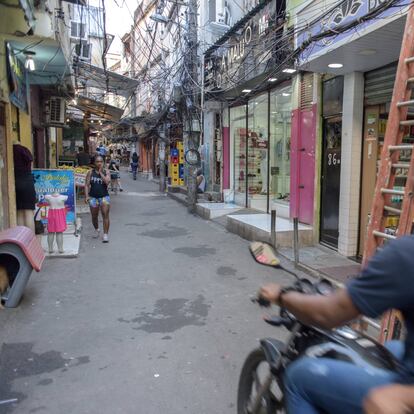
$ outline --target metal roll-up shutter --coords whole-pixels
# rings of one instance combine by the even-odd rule
[[[365,73],[365,105],[376,105],[391,102],[397,67],[397,62],[378,69]]]

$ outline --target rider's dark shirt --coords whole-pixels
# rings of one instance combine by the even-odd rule
[[[352,280],[347,288],[353,302],[362,314],[375,318],[381,316],[386,310],[397,309],[401,311],[405,321],[407,332],[405,343],[405,353],[401,375],[401,382],[414,383],[414,236],[406,236],[388,243],[385,248],[371,259],[359,278]]]

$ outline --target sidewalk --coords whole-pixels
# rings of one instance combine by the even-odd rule
[[[358,275],[362,265],[339,254],[335,251],[327,247],[320,245],[314,245],[316,246],[301,247],[299,250],[299,264],[321,276],[324,276],[332,279],[342,284],[344,284],[350,279]],[[294,262],[294,255],[293,248],[281,248],[277,250],[290,260]]]

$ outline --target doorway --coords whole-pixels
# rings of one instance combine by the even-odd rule
[[[340,185],[341,159],[341,148],[342,120],[341,116],[324,119],[323,124],[323,152],[321,190],[321,206],[320,229],[320,241],[324,244],[336,248],[338,247],[339,228],[339,207]]]

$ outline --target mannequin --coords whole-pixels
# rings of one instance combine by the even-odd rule
[[[63,233],[66,229],[66,212],[65,203],[69,196],[62,195],[56,192],[51,195],[46,195],[45,200],[49,203],[48,216],[48,243],[49,253],[54,253],[54,239],[56,233],[56,240],[58,248],[59,253],[64,253],[63,244]]]
[[[17,211],[17,224],[23,226],[29,227],[33,232],[35,231],[34,222],[34,212],[36,200],[36,194],[34,184],[34,178],[32,174],[32,167],[33,157],[29,149],[23,146],[16,140],[13,144],[14,172],[15,176],[16,205]]]

